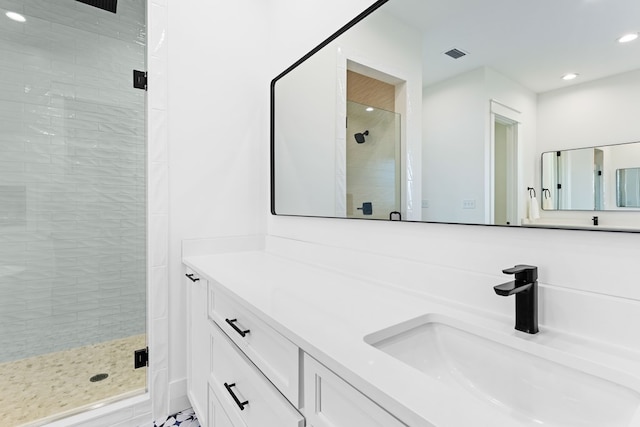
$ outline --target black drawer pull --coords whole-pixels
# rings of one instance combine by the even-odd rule
[[[186,278],[187,276],[192,282],[196,282],[200,280],[198,277],[194,277],[194,274],[186,274]]]
[[[233,388],[236,384],[235,383],[231,384],[224,383],[224,385],[226,389],[232,397],[233,399],[240,409],[240,410],[244,410],[244,406],[248,405],[249,401],[240,402],[240,401],[236,395],[231,389],[232,386]]]
[[[238,333],[243,337],[245,337],[250,331],[249,329],[245,330],[242,330],[236,326],[235,322],[237,322],[237,319],[231,319],[226,318],[225,321]]]

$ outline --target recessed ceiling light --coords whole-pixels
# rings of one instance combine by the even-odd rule
[[[572,80],[578,77],[578,74],[576,73],[567,73],[561,78],[564,80]]]
[[[620,43],[625,43],[630,42],[637,39],[638,37],[638,33],[629,33],[620,37],[617,41]]]
[[[26,18],[22,15],[15,12],[12,12],[10,11],[5,13],[8,18],[18,22],[25,22],[26,20]]]
[[[374,111],[374,108],[372,107],[367,107],[366,110],[367,111],[369,112]]]

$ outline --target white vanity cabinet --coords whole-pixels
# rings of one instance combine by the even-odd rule
[[[188,396],[203,427],[399,427],[407,427],[363,394],[306,353],[304,342],[296,343],[279,331],[280,323],[270,323],[271,318],[240,297],[224,284],[213,279],[216,275],[214,269],[208,273],[209,281],[197,272],[187,268],[188,304],[189,323],[188,336]]]
[[[303,405],[308,427],[351,427],[355,426],[378,427],[408,427],[375,403],[307,354],[304,354],[303,362],[304,368],[304,401]]]
[[[207,296],[208,282],[196,272],[187,267],[183,281],[186,287],[187,303],[187,391],[188,397],[197,416],[203,426],[207,425],[207,394],[208,389],[207,380],[209,375],[210,347],[207,339],[208,335]]]

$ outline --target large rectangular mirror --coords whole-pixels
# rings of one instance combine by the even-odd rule
[[[640,153],[629,154],[624,165],[606,169],[607,181],[599,184],[593,165],[609,163],[609,146],[631,147],[640,136],[640,39],[634,40],[640,30],[640,3],[636,0],[586,0],[519,2],[508,0],[380,0],[272,81],[272,214],[518,226],[582,227],[590,222],[594,210],[602,210],[612,228],[634,229],[633,223],[640,223],[640,212],[632,212],[633,167],[640,167]],[[583,173],[587,177],[582,191],[574,180],[576,195],[570,199],[558,193],[558,180]],[[623,203],[615,191],[629,187]],[[584,171],[577,166],[583,161],[589,166]],[[569,161],[576,167],[566,170]]]

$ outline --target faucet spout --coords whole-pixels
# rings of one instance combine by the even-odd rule
[[[537,272],[537,267],[528,265],[516,265],[514,268],[502,270],[506,274],[515,274],[515,280],[494,286],[494,290],[497,295],[504,296],[515,295],[516,303],[515,329],[524,332],[531,334],[535,334],[539,332],[538,325],[538,295]]]
[[[513,281],[507,282],[500,285],[494,286],[494,290],[497,295],[504,296],[508,296],[512,295],[529,290],[533,285],[533,283],[528,283],[522,284],[520,281]]]

